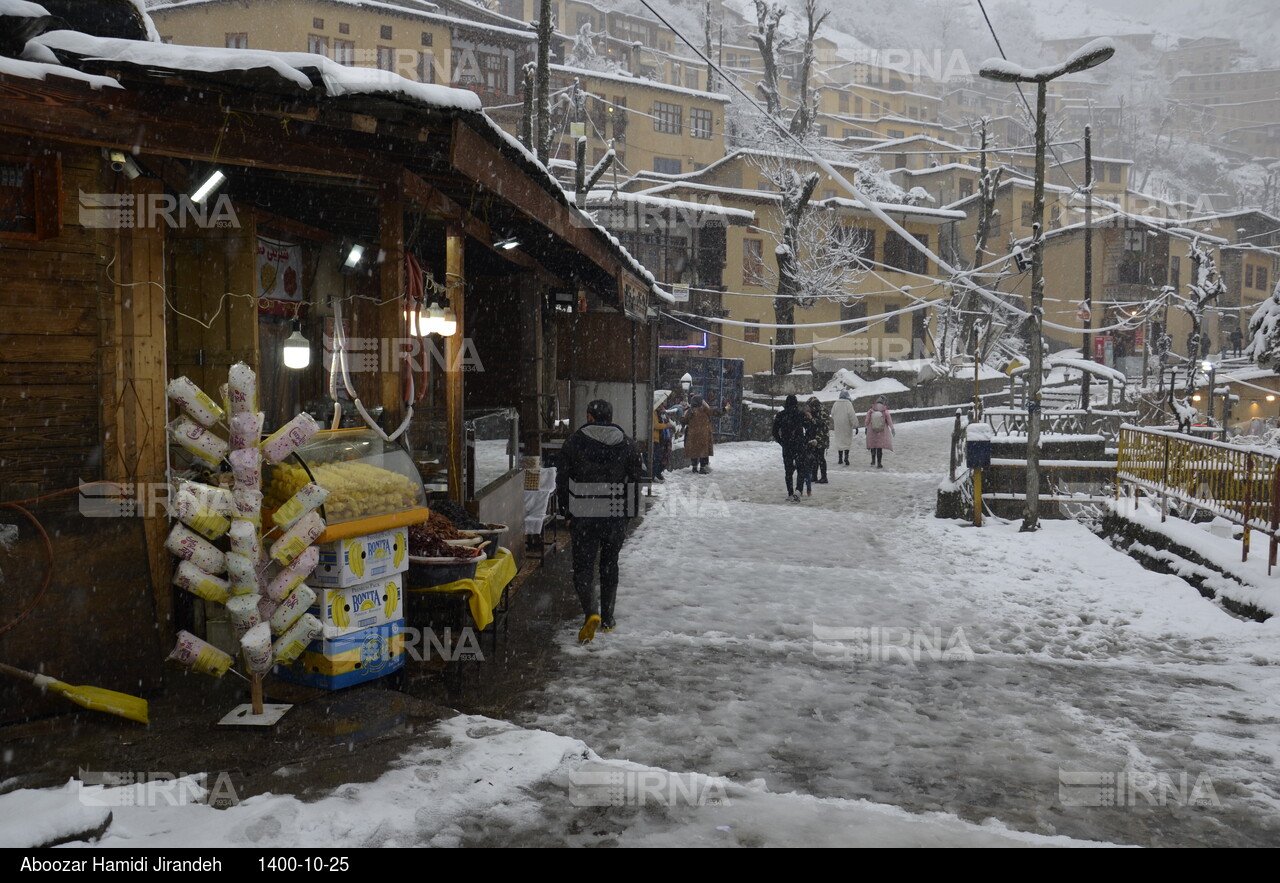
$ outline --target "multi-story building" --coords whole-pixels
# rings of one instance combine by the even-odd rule
[[[517,101],[522,90],[521,67],[536,55],[536,35],[523,23],[456,0],[429,3],[410,0],[393,4],[355,4],[338,0],[263,0],[250,4],[227,0],[179,0],[148,8],[164,42],[321,54],[343,65],[383,69],[418,82],[444,84],[477,92],[485,105],[505,105]]]

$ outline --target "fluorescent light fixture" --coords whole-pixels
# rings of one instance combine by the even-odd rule
[[[299,327],[295,324],[292,334],[285,340],[282,350],[282,357],[284,365],[291,369],[302,369],[309,366],[311,358],[311,349],[309,341],[301,334]]]
[[[503,250],[511,250],[517,248],[521,244],[519,239],[515,237],[507,237],[494,242],[494,247]]]
[[[202,205],[212,193],[220,187],[227,180],[227,176],[219,169],[214,169],[209,174],[190,196],[191,202],[198,205]]]
[[[365,247],[357,243],[352,243],[343,261],[343,268],[349,270],[353,270],[358,266],[362,259],[365,251]]]

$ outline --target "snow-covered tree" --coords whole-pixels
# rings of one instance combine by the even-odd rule
[[[823,300],[834,300],[847,303],[859,298],[854,288],[867,272],[861,260],[866,239],[839,224],[835,212],[826,206],[812,204],[811,197],[820,179],[818,172],[801,173],[792,163],[768,157],[757,161],[762,173],[780,193],[781,228],[775,235],[775,255],[777,266],[774,312],[776,324],[787,326],[794,324],[796,308],[808,308]],[[779,374],[791,373],[795,352],[787,348],[795,342],[794,327],[778,328],[774,371]]]
[[[1188,285],[1187,295],[1183,300],[1181,306],[1191,320],[1192,328],[1188,338],[1188,357],[1193,363],[1208,353],[1203,336],[1203,320],[1205,311],[1226,289],[1209,247],[1202,245],[1197,238],[1191,243],[1189,255],[1192,266],[1192,280]],[[1189,375],[1194,378],[1194,371]]]
[[[617,72],[620,68],[619,64],[606,56],[600,55],[596,48],[596,40],[604,34],[592,31],[590,22],[585,22],[576,35],[570,51],[565,62],[568,66],[585,70],[608,72]]]
[[[1248,324],[1249,342],[1243,353],[1257,364],[1275,370],[1280,364],[1280,280],[1279,278],[1269,298],[1262,302],[1251,316]]]

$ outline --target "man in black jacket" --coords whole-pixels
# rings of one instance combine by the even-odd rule
[[[637,514],[641,459],[637,446],[612,420],[612,406],[605,400],[593,400],[587,407],[587,423],[567,439],[562,449],[557,478],[557,492],[562,512],[567,514],[573,545],[574,585],[584,612],[585,622],[579,633],[580,642],[587,643],[593,640],[597,627],[609,632],[615,627],[614,610],[618,581],[618,558],[625,534],[627,520]],[[599,559],[600,583],[598,595],[593,588],[595,564],[598,555]]]
[[[796,502],[800,500],[799,494],[794,491],[793,477],[799,470],[805,446],[814,435],[812,423],[800,409],[797,397],[793,394],[787,396],[782,410],[775,415],[772,428],[772,437],[782,448],[787,494],[788,500]]]

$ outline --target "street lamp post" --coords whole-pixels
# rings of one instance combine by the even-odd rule
[[[1216,365],[1212,362],[1207,360],[1202,363],[1202,368],[1206,372],[1208,379],[1208,419],[1211,426],[1213,424],[1214,416],[1214,402],[1216,371]]]
[[[1060,65],[1033,70],[1014,65],[1002,59],[990,59],[983,64],[979,73],[983,78],[1010,83],[1034,83],[1037,87],[1035,121],[1036,155],[1033,218],[1031,313],[1028,323],[1028,354],[1030,359],[1027,397],[1028,423],[1026,502],[1022,531],[1038,530],[1040,485],[1039,452],[1041,417],[1041,390],[1043,378],[1043,310],[1044,290],[1042,240],[1044,225],[1044,194],[1045,188],[1047,83],[1059,77],[1088,69],[1103,63],[1115,53],[1115,45],[1109,38],[1099,38],[1081,48]]]

